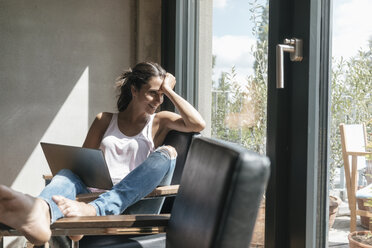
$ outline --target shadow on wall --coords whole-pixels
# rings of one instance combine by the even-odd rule
[[[114,110],[115,102],[113,83],[123,68],[129,67],[134,61],[134,54],[131,49],[134,45],[135,38],[131,36],[133,24],[133,1],[112,0],[108,1],[93,1],[17,0],[1,0],[0,5],[0,71],[0,129],[1,133],[0,146],[0,184],[12,185],[27,161],[31,163],[29,171],[41,171],[38,161],[30,157],[51,126],[62,127],[57,132],[55,128],[49,130],[47,139],[56,142],[71,135],[82,122],[86,129],[98,112]],[[69,144],[80,145],[86,132],[75,138]],[[41,178],[29,179],[26,172],[20,180],[41,180]],[[73,96],[74,101],[66,100]]]

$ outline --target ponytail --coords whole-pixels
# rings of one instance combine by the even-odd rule
[[[132,73],[132,71],[129,67],[129,70],[123,73],[117,78],[116,82],[116,86],[118,90],[120,93],[118,97],[117,106],[119,112],[121,112],[125,110],[129,104],[132,98],[131,87],[131,80],[127,80],[129,79]]]

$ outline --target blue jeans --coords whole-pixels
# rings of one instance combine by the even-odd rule
[[[95,200],[89,203],[95,207],[98,216],[109,215],[117,215],[122,213],[130,206],[134,204],[153,191],[158,186],[170,185],[176,162],[176,158],[171,158],[167,151],[158,148],[140,165],[132,171],[109,191],[102,194]],[[70,199],[75,200],[77,194],[90,193],[90,191],[77,175],[67,169],[63,169],[55,175],[50,183],[44,189],[38,197],[47,202],[50,208],[51,218],[51,223],[53,223],[58,219],[64,217],[62,213],[56,204],[52,199],[52,195],[60,195]],[[152,213],[157,215],[160,211],[165,198],[144,200],[128,209],[127,213]]]

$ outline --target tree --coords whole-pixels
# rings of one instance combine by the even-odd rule
[[[213,82],[212,111],[212,136],[223,139],[242,144],[249,149],[263,154],[266,150],[266,140],[267,76],[267,50],[268,28],[268,1],[264,0],[264,4],[259,4],[256,0],[250,3],[251,20],[254,25],[252,33],[256,39],[256,45],[252,47],[252,53],[255,59],[253,67],[254,71],[253,75],[247,77],[247,84],[243,87],[236,82],[236,67],[232,66],[231,71],[221,73],[218,83]],[[216,58],[214,55],[214,62]]]
[[[343,164],[340,136],[339,126],[341,123],[350,124],[365,123],[367,128],[367,133],[371,133],[372,129],[372,103],[371,99],[372,75],[372,38],[369,41],[369,48],[365,50],[359,50],[357,54],[346,61],[342,58],[338,60],[333,59],[332,74],[331,113],[330,156],[330,184],[332,189],[334,186],[334,179],[337,168],[340,168]]]

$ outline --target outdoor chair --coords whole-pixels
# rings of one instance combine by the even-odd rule
[[[367,229],[369,226],[369,217],[372,217],[372,213],[368,211],[368,207],[363,206],[367,199],[372,199],[372,184],[358,190],[358,186],[357,182],[358,178],[358,170],[364,169],[366,166],[366,155],[372,154],[372,153],[366,151],[367,139],[365,124],[340,124],[340,128],[341,140],[345,174],[348,201],[350,212],[350,232],[356,231],[356,216],[359,215],[362,219],[367,217]],[[359,209],[357,209],[357,200],[359,203]]]

